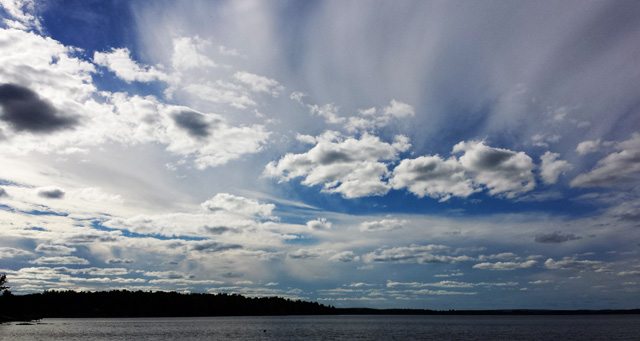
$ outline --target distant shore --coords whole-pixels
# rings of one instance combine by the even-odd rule
[[[640,314],[640,309],[574,310],[508,309],[494,310],[451,310],[403,309],[343,308],[338,308],[317,303],[274,297],[251,298],[235,294],[185,294],[174,292],[135,292],[115,290],[115,291],[102,292],[47,291],[41,294],[15,295],[0,295],[0,322],[27,321],[49,318],[128,317],[186,317],[209,316],[272,316],[295,315],[595,315]]]

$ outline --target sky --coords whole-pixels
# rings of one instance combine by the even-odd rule
[[[640,1],[250,1],[69,1],[0,0],[0,273],[5,273],[14,295],[55,290],[126,290],[233,293],[254,297],[278,296],[342,307],[453,309],[625,309],[640,308],[640,20]]]

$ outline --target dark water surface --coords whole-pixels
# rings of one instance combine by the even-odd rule
[[[640,315],[593,315],[589,316],[296,316],[274,317],[215,317],[193,318],[124,318],[102,319],[44,319],[31,325],[22,325],[15,323],[0,324],[0,340],[80,340],[84,341],[105,340],[316,340],[640,340]]]

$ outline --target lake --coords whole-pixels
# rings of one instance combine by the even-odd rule
[[[140,318],[44,319],[29,325],[14,323],[0,324],[0,340],[68,340],[92,341],[97,340],[262,340],[588,340],[638,340],[640,336],[640,315],[545,316],[349,316],[210,317],[184,318]]]

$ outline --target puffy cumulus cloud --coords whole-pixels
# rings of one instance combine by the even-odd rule
[[[596,140],[590,140],[579,143],[576,149],[579,155],[583,155],[599,151],[602,143],[600,139]]]
[[[519,152],[487,146],[481,141],[469,141],[456,144],[453,148],[453,153],[464,153],[459,158],[453,157],[445,160],[438,155],[430,156],[423,156],[413,159],[403,159],[393,171],[393,176],[389,183],[396,189],[405,188],[419,197],[428,196],[444,202],[453,196],[460,197],[467,197],[485,187],[489,190],[489,194],[513,198],[518,195],[534,188],[535,180],[532,171],[535,167],[531,158],[523,152]],[[564,167],[555,167],[561,170]]]
[[[237,72],[234,74],[234,78],[243,83],[249,86],[250,89],[255,92],[261,92],[269,94],[274,97],[278,97],[285,88],[276,81],[276,80],[250,73],[246,72]]]
[[[525,268],[529,268],[538,263],[534,260],[529,260],[524,262],[498,262],[494,263],[486,262],[476,264],[472,267],[475,269],[489,270],[498,271],[507,271]]]
[[[411,105],[401,102],[392,99],[389,106],[383,108],[383,114],[398,117],[404,117],[411,116],[415,115],[415,110]]]
[[[224,248],[227,244],[258,245],[279,245],[286,239],[290,237],[280,230],[292,230],[299,231],[304,229],[304,225],[290,225],[278,223],[279,218],[271,214],[276,205],[261,203],[255,200],[223,193],[219,193],[211,199],[206,201],[201,204],[202,211],[159,214],[142,214],[129,217],[116,217],[105,220],[102,224],[107,227],[120,230],[126,230],[144,235],[155,235],[171,237],[180,237],[215,238],[219,245],[210,244],[204,245],[194,241],[187,243],[180,241],[173,241],[171,248],[180,248],[184,250],[209,251],[215,251],[217,247]]]
[[[0,105],[2,108],[0,119],[10,125],[15,131],[25,131],[33,133],[49,133],[60,130],[72,128],[78,124],[78,119],[73,116],[66,116],[62,114],[50,103],[42,99],[34,92],[28,88],[14,84],[2,84],[0,87]]]
[[[446,201],[453,196],[466,197],[480,190],[474,184],[471,179],[466,178],[464,167],[454,157],[444,161],[439,155],[433,156],[422,156],[415,159],[408,159],[402,160],[398,166],[393,170],[393,177],[390,182],[394,189],[398,189],[407,188],[408,191],[420,197],[428,196],[442,201]]]
[[[544,265],[547,269],[566,270],[576,270],[582,272],[588,271],[592,271],[599,272],[608,271],[608,264],[602,261],[583,260],[579,260],[574,257],[565,257],[561,260],[556,261],[550,258],[545,261]]]
[[[392,99],[389,105],[380,110],[374,107],[363,110],[359,110],[359,115],[349,117],[345,127],[346,130],[352,132],[361,131],[369,131],[389,125],[394,119],[407,117],[415,115],[415,110],[411,105]]]
[[[167,105],[153,96],[143,97],[121,93],[97,92],[91,76],[95,71],[95,65],[74,57],[78,50],[63,45],[52,39],[17,30],[0,29],[0,45],[4,46],[0,61],[3,67],[0,71],[1,101],[0,127],[4,136],[2,143],[8,147],[4,150],[20,153],[36,150],[45,153],[55,152],[66,154],[77,151],[86,152],[96,145],[113,142],[126,145],[142,143],[159,143],[165,145],[167,151],[193,160],[199,169],[218,166],[247,154],[260,152],[271,134],[261,125],[231,126],[221,115],[200,112],[184,106]],[[96,53],[96,61],[113,68],[128,80],[167,79],[156,68],[142,67],[132,61],[127,50],[114,50],[107,53]],[[199,82],[191,82],[191,76],[183,79],[179,77],[171,80],[171,84],[179,87],[198,86]],[[224,86],[235,89],[233,93],[247,94],[249,90],[240,85],[226,82]],[[42,133],[35,136],[23,132]],[[245,97],[254,105],[250,97]]]
[[[350,262],[357,261],[361,258],[360,257],[355,255],[352,251],[345,251],[337,253],[336,254],[330,257],[329,256],[329,261],[338,262],[336,261],[345,262]]]
[[[167,81],[169,77],[163,72],[152,66],[141,66],[131,59],[129,48],[114,48],[108,52],[95,52],[94,54],[93,61],[98,65],[106,67],[117,75],[121,79],[128,83],[135,81],[142,82],[151,82],[157,80]]]
[[[567,234],[563,235],[560,231],[555,231],[548,234],[542,234],[535,237],[535,241],[539,243],[550,243],[552,244],[557,243],[561,243],[569,241],[582,239],[582,238],[573,234]]]
[[[91,74],[95,71],[95,66],[91,63],[82,60],[74,56],[78,51],[74,48],[65,46],[57,41],[40,36],[32,32],[8,29],[0,29],[0,44],[3,48],[3,52],[0,56],[0,64],[4,66],[0,71],[0,84],[7,83],[25,86],[43,98],[47,98],[58,110],[68,115],[77,112],[74,108],[74,102],[85,100],[95,92]]]
[[[540,166],[540,175],[544,183],[548,184],[552,184],[556,183],[558,178],[561,174],[570,170],[573,168],[571,164],[564,160],[556,160],[560,155],[556,153],[552,153],[548,151],[540,157],[542,162]]]
[[[273,219],[277,217],[272,216],[272,212],[275,208],[275,204],[261,204],[256,200],[238,196],[236,196],[226,193],[218,193],[213,198],[202,203],[201,206],[205,209],[213,212],[222,210],[233,213],[251,217],[255,216],[266,219]]]
[[[543,147],[549,148],[549,143],[555,143],[559,141],[560,137],[559,135],[536,134],[531,138],[534,146]]]
[[[240,219],[236,216],[208,214],[170,213],[159,215],[138,215],[127,218],[113,218],[108,220],[103,223],[104,226],[111,228],[130,231],[141,234],[150,235],[158,235],[172,237],[186,236],[197,237],[207,236],[210,233],[208,229],[220,227],[238,229],[255,226],[255,221],[248,219]],[[220,234],[214,230],[214,234]]]
[[[456,144],[453,149],[454,153],[465,152],[458,160],[468,174],[473,178],[474,182],[486,186],[489,190],[489,194],[494,195],[503,195],[508,198],[512,198],[519,194],[529,191],[535,187],[535,181],[532,171],[535,167],[531,158],[523,152],[515,152],[510,150],[490,147],[486,145],[481,141],[469,141]]]
[[[173,39],[173,51],[171,61],[173,68],[177,70],[183,70],[217,67],[217,64],[203,53],[210,44],[209,41],[196,36],[197,37],[181,37]]]
[[[332,223],[325,218],[317,218],[319,219],[308,221],[306,224],[307,227],[312,230],[327,230],[331,229],[332,225]]]
[[[351,198],[386,194],[390,188],[389,184],[384,180],[388,174],[387,164],[380,161],[394,160],[400,152],[406,151],[410,145],[406,136],[398,135],[393,143],[382,142],[378,137],[367,134],[363,134],[360,139],[353,137],[344,138],[337,132],[329,131],[320,136],[316,137],[317,144],[306,153],[296,154],[287,154],[279,160],[271,162],[266,166],[263,176],[274,178],[278,178],[280,182],[287,181],[299,177],[304,177],[301,183],[306,186],[323,185],[323,191],[330,193],[339,193],[346,198]]]
[[[323,251],[315,249],[301,249],[287,253],[288,258],[304,260],[309,259],[316,259],[322,256],[324,253]]]
[[[42,253],[58,255],[67,255],[72,253],[76,251],[76,248],[64,246],[65,245],[47,244],[39,244],[35,249],[35,251]]]
[[[260,152],[266,144],[270,134],[263,125],[241,126],[230,126],[224,117],[218,114],[198,112],[188,107],[163,104],[153,97],[142,98],[138,96],[129,97],[122,94],[113,94],[110,98],[111,110],[118,113],[117,120],[106,132],[114,132],[108,137],[124,144],[158,142],[164,144],[169,152],[189,158],[193,158],[197,167],[201,169],[223,165],[244,155]]]
[[[384,219],[377,221],[365,222],[361,223],[359,228],[361,232],[369,232],[390,231],[400,229],[409,222],[408,220],[392,219]]]
[[[380,249],[362,256],[362,260],[367,263],[378,262],[407,263],[418,263],[422,264],[431,263],[454,263],[473,260],[473,258],[468,256],[462,255],[458,256],[449,254],[451,250],[449,246],[429,244],[431,245],[413,245],[406,247],[396,247],[384,249]]]
[[[48,264],[71,264],[84,265],[89,264],[89,261],[83,258],[72,256],[60,256],[56,257],[41,257],[37,259],[30,261],[30,263],[35,264],[43,265]]]
[[[638,174],[640,174],[640,133],[634,133],[630,139],[616,144],[615,147],[620,152],[615,152],[598,161],[597,165],[591,171],[579,175],[571,181],[571,187],[607,187],[620,186],[635,182],[639,179]]]
[[[41,32],[42,28],[40,19],[36,13],[36,4],[35,0],[0,0],[0,6],[9,16],[3,17],[4,24],[8,27],[24,30],[35,29]]]
[[[167,150],[177,154],[194,157],[197,168],[202,169],[223,165],[232,160],[240,158],[244,154],[256,153],[261,151],[270,134],[262,125],[244,126],[229,126],[221,116],[213,114],[202,114],[185,107],[169,107],[164,110],[167,116],[171,118],[166,129]]]
[[[312,115],[316,115],[324,118],[327,123],[334,124],[341,124],[345,122],[346,118],[338,116],[339,107],[332,103],[321,106],[316,105],[318,104],[311,105],[307,105],[309,110]]]
[[[0,247],[0,259],[7,258],[12,258],[17,257],[28,256],[32,255],[32,253],[28,251],[22,249],[10,247]]]
[[[45,187],[41,187],[36,190],[38,196],[49,199],[60,199],[64,198],[65,194],[65,191],[57,187],[53,186],[49,186]]]

